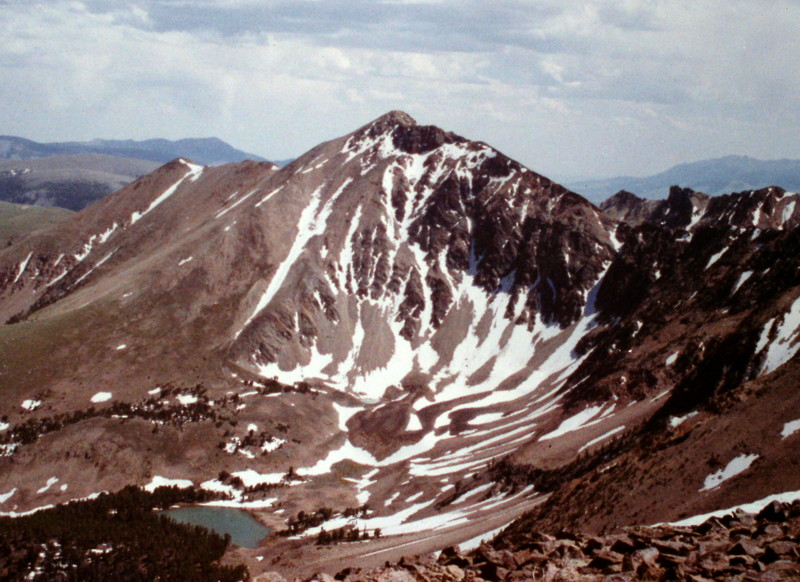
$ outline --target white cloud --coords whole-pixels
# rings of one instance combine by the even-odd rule
[[[661,170],[674,162],[734,153],[768,157],[796,157],[800,124],[796,95],[800,92],[799,3],[788,0],[747,2],[639,0],[502,1],[489,4],[475,0],[388,2],[355,0],[332,3],[307,1],[100,1],[70,2],[58,0],[37,5],[15,1],[0,5],[0,97],[4,105],[0,118],[4,132],[41,140],[216,135],[243,149],[278,159],[297,155],[321,141],[345,133],[390,109],[403,108],[419,119],[493,144],[534,169],[552,175],[647,172]]]

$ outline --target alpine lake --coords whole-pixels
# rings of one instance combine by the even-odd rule
[[[271,529],[260,523],[249,514],[241,509],[228,507],[202,506],[187,506],[163,511],[162,514],[177,522],[205,527],[221,535],[230,534],[232,544],[242,547],[253,548],[270,533]]]

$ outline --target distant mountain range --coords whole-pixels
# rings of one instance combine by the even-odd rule
[[[163,164],[179,157],[189,158],[195,162],[204,165],[216,165],[247,160],[266,161],[262,157],[236,149],[218,138],[191,138],[174,141],[163,139],[151,139],[142,141],[128,140],[107,140],[99,139],[86,142],[66,142],[40,143],[15,136],[0,136],[0,159],[11,160],[20,160],[64,154],[84,154],[88,153],[153,161]]]
[[[710,195],[717,195],[776,186],[792,191],[800,190],[800,160],[793,159],[771,160],[760,160],[746,156],[730,156],[677,165],[661,173],[645,177],[633,177],[627,176],[593,180],[578,181],[565,184],[568,188],[596,203],[601,202],[623,189],[649,199],[665,199],[670,187],[675,185],[703,192]]]
[[[177,158],[187,158],[206,166],[249,160],[264,161],[261,157],[238,150],[216,138],[174,140],[154,139],[142,141],[126,140],[96,140],[86,142],[40,143],[18,137],[0,135],[0,201],[41,206],[55,206],[77,211],[127,185],[135,179],[151,172],[163,164]]]

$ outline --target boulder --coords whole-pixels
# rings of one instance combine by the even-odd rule
[[[773,501],[762,509],[757,515],[757,519],[775,522],[784,522],[788,519],[786,513],[782,504],[776,501]]]
[[[679,556],[686,556],[694,549],[694,545],[678,540],[654,540],[653,545],[656,548],[663,554],[669,554]]]
[[[458,566],[453,564],[449,564],[444,568],[444,572],[450,580],[454,580],[455,582],[459,582],[465,578],[465,572]]]
[[[635,543],[629,536],[625,535],[615,536],[614,540],[610,548],[612,551],[623,554],[628,554],[638,549],[639,544]]]
[[[798,551],[798,544],[794,542],[786,540],[773,541],[767,545],[763,555],[761,556],[761,560],[765,563],[771,563],[783,559],[796,560],[800,559],[800,551]]]
[[[621,554],[610,550],[598,549],[592,553],[592,558],[588,565],[589,568],[592,568],[605,571],[612,566],[619,566],[619,571],[621,571],[624,556]]]
[[[374,580],[377,582],[416,582],[417,577],[406,569],[386,569]]]
[[[759,540],[767,542],[777,540],[784,537],[785,533],[783,527],[776,523],[770,523],[757,529],[757,536]]]
[[[732,546],[731,546],[727,552],[729,556],[736,556],[745,555],[756,558],[760,556],[764,553],[764,549],[754,540],[749,538],[743,537]]]
[[[650,568],[657,568],[657,560],[659,553],[657,549],[653,547],[641,549],[624,556],[623,563],[623,570],[637,572],[643,566]]]
[[[452,564],[464,568],[470,566],[472,562],[469,558],[463,555],[458,547],[451,546],[443,549],[440,553],[438,560],[439,564]]]
[[[567,539],[559,540],[554,544],[554,551],[560,558],[565,559],[577,560],[584,559],[585,555],[583,551],[575,541]]]

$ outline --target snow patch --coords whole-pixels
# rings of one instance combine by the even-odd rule
[[[491,540],[504,529],[506,528],[508,524],[504,524],[504,525],[486,532],[470,539],[464,542],[458,544],[459,548],[462,553],[465,553],[475,549],[483,543]]]
[[[311,200],[302,212],[298,222],[298,232],[286,257],[281,263],[270,280],[267,289],[262,295],[253,311],[242,327],[242,330],[266,308],[282,285],[290,270],[305,249],[308,242],[316,235],[320,234],[326,221],[319,220],[320,210],[322,185],[311,196]],[[325,207],[329,212],[333,197]],[[348,181],[342,187],[346,186]],[[324,218],[327,219],[327,213]]]
[[[728,248],[727,246],[720,251],[712,256],[709,260],[705,268],[706,270],[710,267],[716,262],[727,252]]]
[[[114,395],[110,392],[98,392],[91,398],[91,402],[96,403],[106,402],[106,401],[110,400]]]
[[[499,420],[504,417],[505,413],[501,412],[493,412],[491,413],[484,413],[473,418],[468,422],[472,426],[477,426],[494,422]]]
[[[181,405],[188,405],[196,403],[198,401],[198,397],[194,395],[188,394],[182,394],[175,397]]]
[[[796,419],[798,420],[791,421],[784,424],[781,434],[782,440],[792,435],[796,432],[800,431],[800,419]]]
[[[348,432],[347,424],[348,420],[355,414],[363,408],[357,407],[346,407],[333,402],[332,404],[338,416],[338,421],[339,429],[343,432]]]
[[[15,278],[12,282],[12,284],[17,282],[22,275],[25,270],[30,259],[32,255],[31,251],[28,255],[19,265],[17,274]]]
[[[11,497],[16,493],[17,489],[16,487],[10,491],[4,494],[0,494],[0,504],[4,503]]]
[[[171,479],[160,476],[154,476],[150,482],[142,488],[148,492],[152,492],[159,487],[175,487],[183,489],[193,487],[193,481],[186,479]]]
[[[665,362],[666,366],[672,366],[676,361],[678,357],[680,352],[678,351],[677,351],[668,356]]]
[[[774,494],[762,499],[707,513],[694,516],[675,522],[668,524],[675,526],[696,526],[701,524],[713,517],[721,517],[739,511],[753,514],[757,513],[774,501],[781,503],[791,503],[800,499],[800,490]]]
[[[685,229],[690,232],[698,222],[703,218],[704,212],[697,206],[692,203],[693,208],[692,211],[692,215],[689,223]]]
[[[42,400],[27,399],[22,402],[21,405],[22,408],[27,411],[34,411],[42,405]]]
[[[587,448],[612,436],[624,430],[625,426],[623,425],[610,430],[602,435],[591,440],[579,448],[578,452],[580,452]]]
[[[767,322],[759,340],[756,353],[762,351],[771,334],[775,338],[768,344],[766,356],[760,374],[770,373],[791,359],[800,349],[800,297],[798,297],[787,312],[782,317],[778,323],[775,318]]]
[[[119,351],[119,350],[123,350],[127,348],[127,344],[119,344],[115,349]]]
[[[330,451],[325,458],[321,459],[313,466],[309,468],[298,469],[297,474],[301,476],[314,476],[323,475],[331,472],[334,465],[345,460],[350,460],[359,464],[370,466],[376,466],[379,464],[372,454],[366,450],[355,446],[347,439],[341,447]]]
[[[261,445],[260,450],[265,453],[269,453],[275,451],[288,441],[274,437],[272,439],[265,442]]]
[[[111,234],[117,230],[118,225],[115,221],[111,226],[105,231],[97,236],[99,244],[103,244],[110,238]]]
[[[117,249],[115,249],[107,254],[96,263],[85,273],[76,280],[74,284],[76,286],[85,279],[99,267],[103,264],[115,253]]]
[[[742,454],[731,460],[725,468],[710,474],[705,479],[703,487],[699,490],[700,492],[712,490],[720,486],[725,481],[746,471],[759,456],[756,454]]]
[[[52,486],[56,484],[59,480],[57,477],[51,477],[43,487],[37,490],[37,494],[41,494],[44,493],[49,490]]]
[[[796,202],[796,199],[792,199],[787,202],[782,211],[780,220],[782,228],[786,224],[793,215]]]
[[[205,169],[203,165],[194,164],[186,160],[181,158],[179,161],[188,167],[189,167],[190,171],[192,174],[190,181],[193,182],[197,180],[201,175],[204,169]]]
[[[675,428],[680,425],[687,420],[697,415],[699,411],[694,411],[682,416],[673,416],[669,417],[669,424],[671,428]]]
[[[238,206],[248,199],[255,193],[258,191],[258,187],[247,194],[236,201],[236,202],[220,211],[215,215],[215,219],[219,219],[230,211]]]
[[[252,487],[263,484],[280,484],[284,476],[284,473],[259,473],[251,468],[246,470],[232,473],[233,476],[240,478],[245,487]]]
[[[192,177],[196,180],[203,168],[202,166],[197,166],[181,160],[186,165],[189,167],[189,171],[182,177],[155,199],[150,204],[144,211],[134,211],[131,216],[131,225],[134,224],[171,196],[186,179]]]
[[[415,501],[424,495],[424,491],[420,491],[416,493],[407,498],[406,501],[407,503],[411,503]]]
[[[454,510],[414,520],[409,519],[429,505],[425,502],[413,505],[393,515],[376,517],[363,520],[353,520],[358,529],[373,530],[380,527],[384,535],[398,535],[421,532],[427,532],[468,523],[474,520],[474,515],[478,512],[488,512],[528,495],[532,492],[533,488],[528,486],[515,495],[501,498],[491,498],[463,509]]]
[[[590,407],[583,410],[569,418],[563,421],[557,429],[540,437],[539,441],[549,440],[580,429],[589,425],[591,420],[599,414],[603,408],[603,404],[598,406]]]
[[[731,295],[735,294],[742,285],[752,276],[753,272],[752,270],[742,272],[740,276],[735,285],[731,293]]]
[[[219,493],[229,496],[237,500],[241,498],[241,492],[232,486],[223,483],[217,479],[213,479],[202,483],[200,486],[203,490]]]
[[[50,504],[37,507],[24,512],[17,512],[13,511],[7,512],[0,512],[0,516],[5,517],[10,517],[15,518],[28,516],[44,510],[51,509],[56,506]],[[68,501],[64,503],[67,503],[74,501],[89,501],[98,498],[103,492],[97,492],[99,493],[94,493],[82,498],[76,498]]]
[[[284,185],[281,185],[281,186],[272,191],[267,194],[258,202],[254,205],[255,208],[259,207],[264,203],[266,202],[272,197],[276,194],[283,189]]]
[[[405,430],[408,432],[418,431],[423,429],[420,419],[416,413],[412,412],[409,417],[408,423]]]

